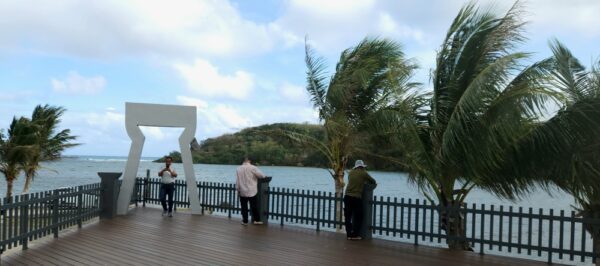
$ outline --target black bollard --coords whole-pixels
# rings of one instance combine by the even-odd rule
[[[268,224],[269,208],[269,196],[268,194],[270,181],[272,180],[272,177],[266,177],[264,178],[258,179],[258,191],[257,196],[258,206],[258,210],[260,217],[260,222],[261,220],[264,224]]]
[[[118,179],[122,173],[118,172],[97,172],[101,179],[101,184],[100,207],[100,219],[110,219],[116,216],[118,194],[120,189]]]
[[[373,211],[373,192],[377,185],[375,184],[368,184],[368,183],[364,185],[362,196],[363,212],[363,219],[362,224],[359,235],[364,239],[372,239],[372,233],[371,228],[373,223],[372,219]]]

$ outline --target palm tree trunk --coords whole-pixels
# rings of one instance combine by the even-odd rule
[[[464,219],[459,215],[455,215],[459,217],[449,218],[453,220],[451,220],[449,226],[448,236],[451,236],[457,238],[463,238],[466,234],[464,223]],[[472,251],[472,249],[467,241],[463,239],[448,239],[447,242],[449,249],[453,250]]]
[[[8,203],[12,203],[13,181],[15,180],[12,178],[8,178],[6,179],[7,183],[7,190],[6,195],[7,201]]]
[[[33,179],[33,176],[28,173],[26,173],[24,186],[22,192],[23,194],[28,193],[29,190]]]
[[[440,223],[442,227],[446,232],[447,236],[450,237],[446,240],[449,250],[455,250],[472,251],[472,249],[468,242],[464,239],[466,235],[466,230],[463,216],[461,212],[460,205],[449,204],[445,206],[442,204],[440,215],[441,219]]]
[[[344,171],[343,169],[340,171],[336,171],[334,179],[335,185],[335,191],[336,197],[340,197],[343,195],[344,185],[345,187],[344,180]],[[336,210],[335,217],[338,217],[341,222],[344,223],[343,206],[342,201],[336,201]],[[336,232],[341,232],[342,230],[341,226],[340,227],[336,227]]]

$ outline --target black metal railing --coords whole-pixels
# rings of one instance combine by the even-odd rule
[[[27,249],[28,242],[52,234],[58,238],[59,231],[76,225],[80,228],[83,223],[98,216],[100,211],[99,200],[101,191],[99,183],[69,188],[65,188],[16,196],[10,198],[4,198],[3,202],[0,206],[0,252],[21,245],[23,249]]]
[[[491,205],[487,206],[483,203],[479,207],[473,203],[469,208],[466,204],[460,208],[443,208],[430,202],[421,200],[375,197],[372,202],[373,206],[372,229],[373,234],[385,238],[397,238],[419,244],[443,244],[448,239],[466,241],[477,252],[482,253],[489,252],[497,254],[507,253],[528,258],[543,259],[550,263],[557,261],[575,261],[595,263],[598,254],[593,252],[596,248],[590,234],[585,229],[585,225],[600,225],[600,220],[577,217],[572,210],[568,216],[562,209],[558,214],[552,209],[546,211],[540,208],[535,213],[532,207],[525,210],[521,207],[517,208]],[[458,213],[461,221],[463,234],[455,237],[448,236],[442,226],[440,213],[453,213]]]
[[[342,208],[342,195],[329,192],[294,189],[282,188],[271,188],[268,193],[269,195],[269,211],[268,215],[271,220],[278,221],[282,226],[286,223],[314,226],[317,231],[323,228],[336,229],[341,229],[343,224],[342,213],[340,209]]]
[[[584,228],[589,225],[600,225],[600,219],[587,219],[576,217],[574,212],[569,212],[538,209],[538,210],[489,205],[465,205],[457,209],[441,207],[425,200],[383,197],[374,196],[367,205],[373,210],[369,228],[375,237],[412,243],[439,246],[444,246],[447,240],[467,241],[475,252],[484,253],[507,254],[519,257],[546,261],[550,263],[576,261],[594,263],[598,255],[591,236]],[[333,230],[343,228],[342,207],[343,195],[329,192],[283,188],[269,188],[265,193],[268,207],[266,213],[271,223],[288,224],[307,226],[320,230]],[[234,184],[226,183],[198,182],[199,198],[203,212],[216,213],[230,216],[239,214],[240,208]],[[139,178],[137,182],[139,191],[144,191],[136,201],[144,204],[159,204],[160,179]],[[442,225],[440,213],[459,213],[463,234],[449,237]],[[180,208],[190,207],[185,181],[176,181],[175,205]]]

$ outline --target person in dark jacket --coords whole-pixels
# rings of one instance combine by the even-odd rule
[[[348,175],[348,182],[344,199],[344,212],[346,232],[348,240],[358,240],[362,239],[359,234],[363,219],[362,196],[364,185],[368,183],[376,185],[376,181],[366,171],[366,166],[362,160],[357,160],[353,168]]]

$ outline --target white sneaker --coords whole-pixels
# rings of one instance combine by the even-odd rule
[[[256,225],[261,225],[264,223],[261,221],[254,221],[253,224]]]
[[[168,212],[168,217],[173,217],[173,216],[172,212]]]
[[[241,225],[247,226],[248,224],[249,223],[243,222],[241,222]]]
[[[167,216],[168,212],[167,211],[163,211],[162,214],[162,216]]]

